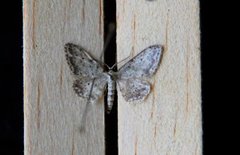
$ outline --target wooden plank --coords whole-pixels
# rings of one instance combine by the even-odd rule
[[[81,117],[87,100],[78,97],[72,89],[73,77],[65,59],[64,45],[69,42],[80,45],[88,50],[94,57],[99,58],[103,44],[103,22],[102,1],[90,0],[24,0],[24,123],[25,155],[45,155],[88,154],[95,155],[104,154],[104,104],[98,103],[90,107],[87,118],[86,132],[80,134]]]
[[[177,0],[173,1],[159,0],[152,1],[142,0],[125,1],[117,1],[117,41],[118,61],[130,55],[135,55],[148,46],[155,44],[160,44],[164,46],[164,50],[160,67],[155,76],[150,80],[152,84],[152,92],[144,102],[126,103],[120,92],[118,96],[118,100],[119,151],[119,155],[129,155],[138,154],[143,155],[150,154],[155,155],[159,154],[163,155],[167,154],[172,155],[197,155],[202,154],[202,138],[201,115],[201,91],[200,60],[199,5],[199,0]]]

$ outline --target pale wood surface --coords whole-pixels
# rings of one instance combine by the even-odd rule
[[[103,19],[102,0],[24,0],[24,93],[24,125],[25,155],[77,155],[81,154],[94,155],[104,154],[104,108],[102,103],[91,106],[88,113],[86,129],[85,133],[80,133],[80,125],[82,115],[86,101],[76,95],[72,88],[73,78],[67,65],[64,52],[64,44],[71,42],[80,45],[86,49],[94,56],[98,58],[103,47]]]
[[[152,83],[152,92],[144,102],[139,102],[129,103],[125,102],[121,94],[118,94],[118,112],[119,116],[118,120],[119,132],[119,155],[198,155],[202,154],[202,137],[201,114],[201,96],[200,55],[199,11],[199,4],[198,0],[176,0],[172,1],[160,0],[149,1],[143,0],[125,0],[121,1],[117,1],[117,42],[118,60],[121,60],[129,55],[135,55],[148,46],[155,44],[160,44],[164,46],[164,51],[160,67],[155,76],[150,80]]]

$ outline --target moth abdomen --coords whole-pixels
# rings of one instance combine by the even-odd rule
[[[108,82],[107,97],[107,111],[109,114],[111,110],[113,105],[115,93],[116,85],[116,83],[113,79],[111,75],[109,75],[108,78]]]

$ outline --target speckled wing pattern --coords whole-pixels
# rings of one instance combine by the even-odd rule
[[[75,80],[73,84],[73,88],[75,92],[76,92],[78,96],[85,98],[88,98],[90,94],[90,101],[96,101],[102,96],[106,86],[107,82],[105,79],[106,78],[95,78],[94,83],[92,90],[92,92],[90,92],[93,81],[93,79],[87,78],[80,78],[76,80]]]
[[[156,71],[158,68],[163,49],[162,46],[158,45],[154,45],[145,49],[132,59],[120,68],[118,74],[117,82],[119,86],[123,96],[126,101],[142,100],[143,99],[150,93],[150,84],[146,81],[143,79],[153,76]]]
[[[81,47],[77,45],[71,43],[67,43],[65,46],[65,52],[67,61],[73,74],[80,77],[88,77],[92,78],[97,77],[103,73],[103,67],[95,60]]]
[[[90,100],[94,101],[98,100],[100,96],[102,96],[106,86],[107,82],[107,80],[103,73],[103,67],[87,53],[84,49],[77,45],[75,45],[71,43],[67,43],[65,46],[65,52],[67,61],[70,68],[76,79],[73,84],[73,88],[74,90],[80,97],[87,98],[88,98],[90,94]],[[95,78],[93,87],[92,92],[91,91],[90,93],[93,80]]]
[[[119,80],[118,84],[122,93],[122,94],[125,99],[125,100],[130,102],[136,100],[140,100],[144,98],[148,93],[149,95],[150,89],[150,84],[147,82],[143,80],[137,79],[128,79],[124,80]]]

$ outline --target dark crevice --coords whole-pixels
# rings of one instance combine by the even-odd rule
[[[104,53],[104,63],[111,67],[112,66],[116,63],[116,29],[113,30],[113,32],[109,32],[109,28],[110,24],[114,24],[116,28],[116,1],[114,0],[108,1],[110,0],[104,0],[104,43],[106,44],[108,35],[112,35],[108,45],[107,46]],[[118,153],[118,128],[117,115],[118,117],[117,108],[117,93],[115,90],[114,104],[112,109],[110,113],[105,112],[105,149],[106,155],[117,155]],[[106,102],[107,104],[106,96],[105,98],[105,109],[107,109],[106,106],[107,108]],[[116,71],[117,69],[115,66],[114,70]],[[108,34],[111,33],[113,34]]]

